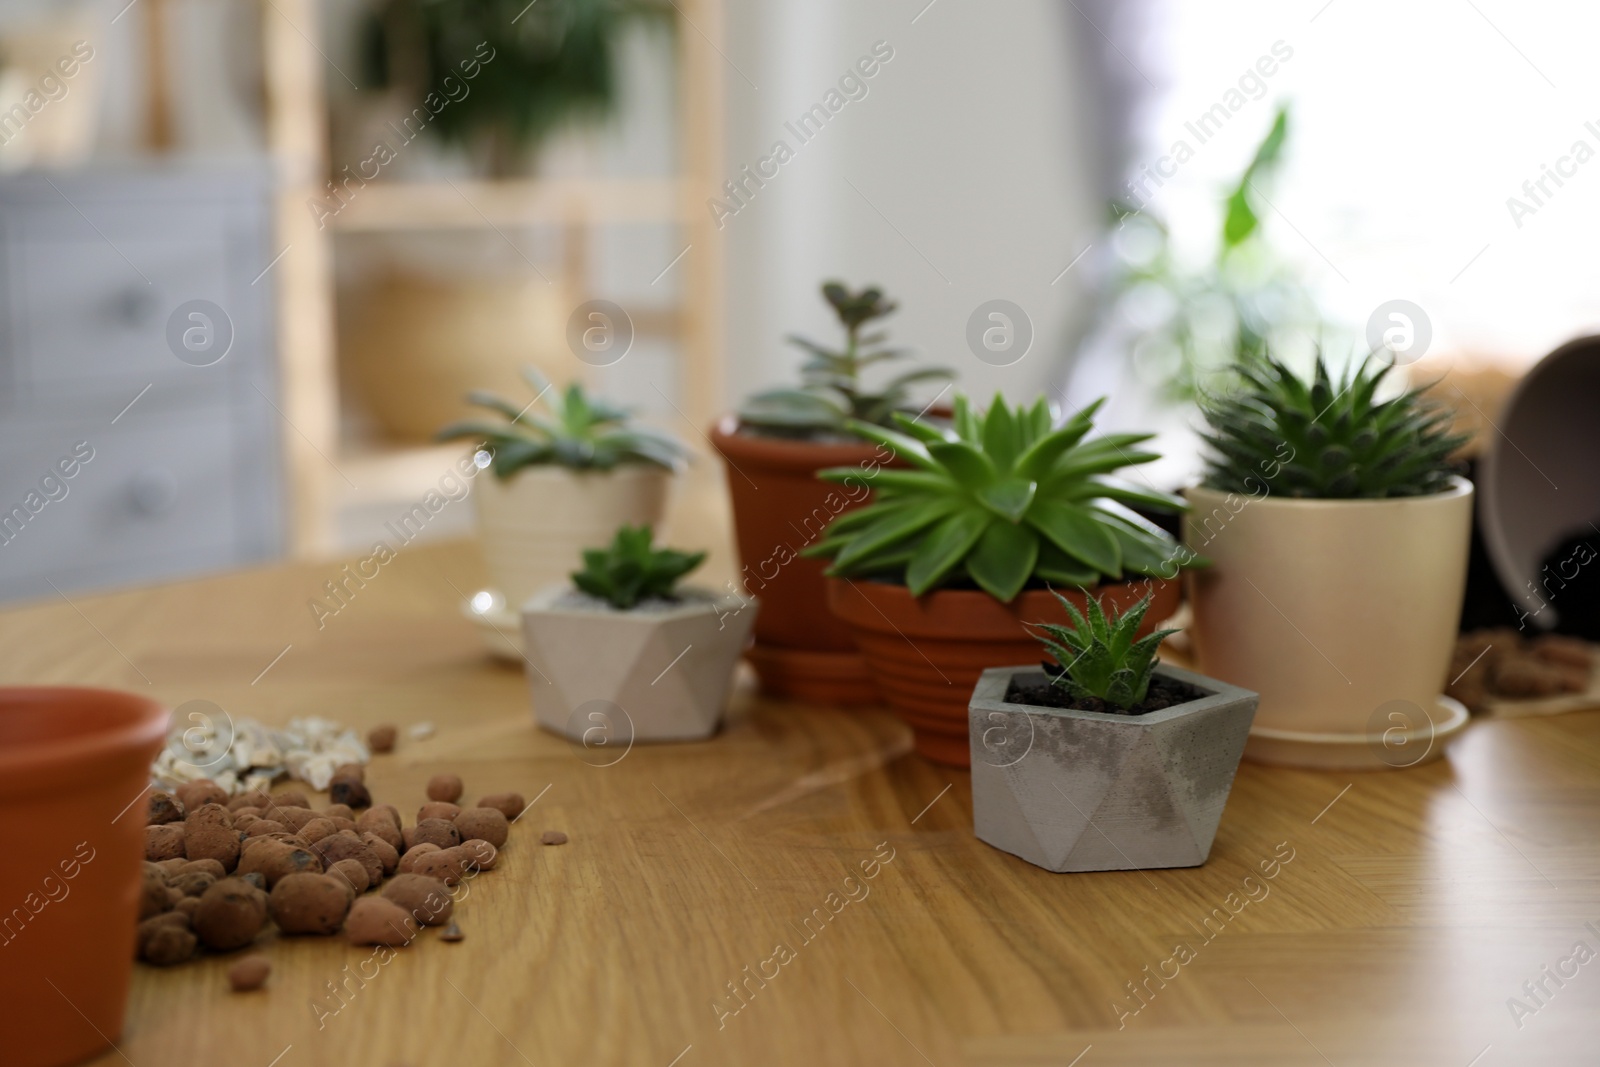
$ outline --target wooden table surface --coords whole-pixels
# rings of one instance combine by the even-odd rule
[[[615,763],[532,727],[521,671],[490,662],[457,606],[483,575],[470,545],[407,548],[318,631],[307,605],[338,565],[299,565],[106,596],[61,598],[0,613],[4,682],[103,684],[148,692],[175,705],[198,698],[267,722],[316,713],[359,727],[433,721],[438,734],[376,758],[367,775],[375,796],[414,811],[433,772],[459,772],[472,796],[513,789],[540,799],[514,829],[499,869],[478,879],[456,910],[467,940],[448,945],[429,932],[363,982],[350,977],[373,952],[336,939],[284,938],[263,944],[275,967],[265,994],[230,995],[222,956],[167,970],[137,967],[126,1030],[102,1064],[268,1067],[422,1065],[837,1065],[1383,1064],[1449,1067],[1600,1063],[1600,962],[1577,963],[1574,946],[1600,951],[1600,713],[1472,724],[1443,762],[1409,771],[1355,775],[1242,766],[1207,865],[1191,870],[1053,875],[978,842],[972,834],[969,776],[914,757],[907,729],[888,714],[778,704],[755,697],[745,678],[721,735],[706,743],[634,747]],[[567,831],[569,845],[540,847],[543,829]]]

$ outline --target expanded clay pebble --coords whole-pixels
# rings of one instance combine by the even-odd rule
[[[397,738],[397,729],[392,725],[385,724],[376,727],[369,731],[367,738],[369,748],[375,753],[389,753],[394,749]]]
[[[441,851],[438,845],[425,842],[413,846],[404,853],[400,858],[397,865],[397,871],[402,874],[415,873],[416,866],[423,856]]]
[[[400,858],[398,850],[387,841],[371,833],[365,833],[360,836],[362,841],[381,861],[383,876],[392,875],[396,869]]]
[[[331,819],[320,817],[311,820],[299,829],[298,835],[309,844],[314,844],[324,838],[338,833],[339,829]]]
[[[157,791],[151,794],[148,808],[147,825],[159,825],[182,821],[186,813],[184,805],[173,794]]]
[[[199,897],[219,879],[215,876],[205,871],[190,871],[169,875],[168,880],[168,885],[179,890],[184,896]]]
[[[356,814],[350,806],[342,804],[331,804],[322,810],[321,816],[332,819],[348,819],[352,820],[356,819]]]
[[[526,807],[526,801],[522,794],[514,792],[487,795],[480,799],[475,806],[491,808],[498,810],[509,820],[517,818]]]
[[[143,868],[140,896],[140,907],[139,918],[142,920],[160,914],[169,908],[164,870],[154,863],[146,862]]]
[[[224,877],[227,873],[219,861],[207,858],[186,861],[176,868],[176,873],[182,874],[198,871],[210,874],[217,879]]]
[[[324,868],[320,858],[309,849],[269,838],[252,839],[251,847],[242,854],[237,870],[241,874],[257,873],[262,876],[268,889],[272,888],[284,877],[292,873],[319,872]]]
[[[236,811],[246,808],[253,808],[258,809],[257,814],[274,805],[271,796],[265,792],[257,790],[238,795],[226,800],[213,802],[225,803],[230,811]],[[184,795],[180,786],[179,796],[181,800]],[[195,805],[189,805],[185,804],[192,809]]]
[[[329,796],[334,803],[346,804],[352,808],[365,808],[370,806],[372,801],[369,791],[362,781],[352,778],[334,780],[330,783]]]
[[[462,853],[470,858],[471,865],[477,869],[485,871],[493,869],[497,862],[498,850],[490,842],[480,839],[471,839],[463,842],[458,848]]]
[[[463,782],[459,776],[451,774],[439,774],[432,777],[427,784],[426,792],[430,800],[453,803],[460,799],[464,790]]]
[[[327,871],[328,875],[339,879],[348,885],[354,895],[358,896],[371,886],[365,866],[355,859],[343,859],[332,864]]]
[[[415,937],[417,924],[403,907],[384,897],[369,897],[357,899],[350,910],[345,923],[346,936],[353,945],[405,946]]]
[[[352,900],[345,884],[339,879],[322,874],[298,873],[283,877],[272,890],[269,899],[269,913],[274,921],[285,934],[326,935],[336,933],[343,924]]]
[[[450,919],[453,909],[453,901],[444,882],[437,878],[418,874],[398,874],[383,887],[382,896],[398,905],[423,925],[442,925]]]
[[[355,821],[356,829],[364,836],[370,834],[383,840],[397,851],[404,847],[404,840],[398,819],[392,816],[386,807],[377,806],[367,810]]]
[[[179,915],[180,922],[165,921],[168,916],[160,916],[145,920],[139,924],[137,939],[137,956],[146,962],[158,966],[169,966],[184,962],[193,956],[197,943],[196,935],[187,928],[187,920]]]
[[[567,835],[563,832],[554,830],[548,830],[543,833],[541,837],[541,843],[545,845],[561,845],[567,843],[569,839]]]
[[[246,837],[259,837],[271,834],[282,834],[286,835],[290,832],[288,827],[281,823],[266,819],[252,819],[248,827],[243,829]],[[333,824],[329,823],[330,830]]]
[[[310,805],[306,796],[303,792],[296,790],[288,790],[274,795],[273,800],[275,805],[279,807],[292,807],[309,809]]]
[[[352,834],[338,833],[322,839],[311,846],[312,851],[318,855],[325,869],[342,860],[354,859],[366,869],[368,884],[375,884],[383,878],[383,863],[370,847]]]
[[[447,821],[438,819],[420,820],[415,827],[407,828],[404,832],[405,841],[408,847],[423,843],[432,843],[441,848],[453,847],[460,843],[460,836],[453,824]]]
[[[251,943],[260,932],[268,915],[268,898],[262,891],[243,879],[229,878],[217,882],[202,894],[194,919],[194,929],[200,940],[206,947],[219,951],[230,951]]]
[[[480,807],[464,810],[452,823],[462,841],[477,839],[485,840],[497,848],[505,844],[509,834],[509,821],[503,813],[493,808]]]
[[[178,799],[188,812],[206,804],[229,804],[229,796],[226,790],[210,779],[198,779],[177,786],[175,790]]]
[[[191,809],[183,824],[185,854],[189,860],[212,858],[221,863],[225,870],[232,870],[239,858],[240,844],[238,834],[233,828],[231,815],[226,808],[219,804],[208,803]]]
[[[181,860],[185,858],[185,837],[183,824],[160,824],[146,827],[145,850],[145,859],[152,863],[175,858]]]
[[[257,990],[265,983],[271,972],[271,962],[263,956],[251,955],[243,958],[232,965],[227,973],[228,981],[233,992],[248,992]]]
[[[426,853],[419,857],[412,870],[415,874],[439,879],[447,886],[456,885],[460,881],[469,858],[459,852],[458,847]]]
[[[461,813],[462,809],[453,803],[441,801],[430,801],[419,809],[417,818],[419,822],[426,819],[441,819],[447,821],[452,821]]]

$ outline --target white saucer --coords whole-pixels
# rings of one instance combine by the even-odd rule
[[[1393,770],[1423,765],[1437,760],[1443,755],[1447,743],[1467,725],[1470,716],[1465,706],[1452,698],[1440,694],[1430,717],[1431,729],[1410,730],[1395,728],[1379,734],[1346,734],[1312,733],[1253,727],[1246,745],[1245,758],[1254,762],[1314,769],[1369,770]]]
[[[477,626],[488,651],[497,658],[518,663],[523,662],[521,622],[518,614],[508,608],[502,595],[493,590],[481,590],[461,605],[462,614]]]

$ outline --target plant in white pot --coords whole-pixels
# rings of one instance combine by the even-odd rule
[[[1065,598],[1059,598],[1071,625],[1035,624],[1054,665],[986,669],[974,689],[969,707],[974,827],[979,839],[1051,871],[1068,872],[1195,866],[1206,861],[1256,709],[1255,693],[1155,661],[1157,649],[1172,629],[1136,636],[1153,597],[1147,596],[1123,612],[1103,612],[1095,598],[1087,599],[1087,617]]]
[[[1289,765],[1378,769],[1412,765],[1439,756],[1444,741],[1467,721],[1465,709],[1442,695],[1463,599],[1469,545],[1473,487],[1456,473],[1450,458],[1465,439],[1448,431],[1449,413],[1428,405],[1414,389],[1382,399],[1379,390],[1392,367],[1369,359],[1334,379],[1320,357],[1308,380],[1271,358],[1240,367],[1241,387],[1202,404],[1210,452],[1205,479],[1186,493],[1191,507],[1184,520],[1185,542],[1214,562],[1206,572],[1190,575],[1194,646],[1199,670],[1261,693],[1247,758]]]
[[[650,741],[694,740],[712,735],[721,721],[738,658],[745,648],[758,607],[755,599],[678,587],[678,582],[702,562],[705,554],[653,548],[650,527],[621,527],[608,548],[583,551],[584,568],[572,574],[572,586],[551,587],[528,601],[522,609],[522,630],[535,716],[538,725],[586,745],[612,743],[619,739]]]
[[[565,577],[573,559],[586,548],[606,541],[620,525],[660,527],[672,475],[689,454],[674,438],[633,425],[627,410],[589,394],[576,382],[559,391],[533,368],[523,371],[537,395],[523,406],[478,390],[467,395],[470,402],[499,415],[503,421],[480,419],[455,422],[438,431],[438,440],[473,439],[488,456],[492,478],[479,479],[475,499],[481,542],[493,586],[490,597],[475,600],[475,609],[491,623],[515,629],[516,612],[529,597]]]

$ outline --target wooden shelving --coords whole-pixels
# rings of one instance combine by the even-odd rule
[[[680,428],[686,438],[710,422],[721,405],[723,364],[721,243],[703,204],[723,179],[723,73],[721,0],[674,0],[674,8],[687,25],[677,36],[680,174],[659,177],[487,181],[369,182],[321,229],[304,205],[325,198],[327,176],[326,56],[317,39],[317,0],[261,0],[269,142],[280,175],[278,238],[284,254],[278,270],[281,409],[287,422],[284,451],[290,499],[290,551],[297,557],[320,556],[345,550],[341,514],[415,499],[428,489],[458,452],[426,446],[352,449],[341,430],[334,320],[333,242],[337,234],[422,232],[543,225],[561,226],[567,251],[549,270],[573,305],[598,294],[589,290],[587,243],[599,225],[668,224],[680,226],[687,255],[680,267],[679,304],[635,310],[636,332],[676,337],[682,363],[681,394],[674,406],[695,426]]]

